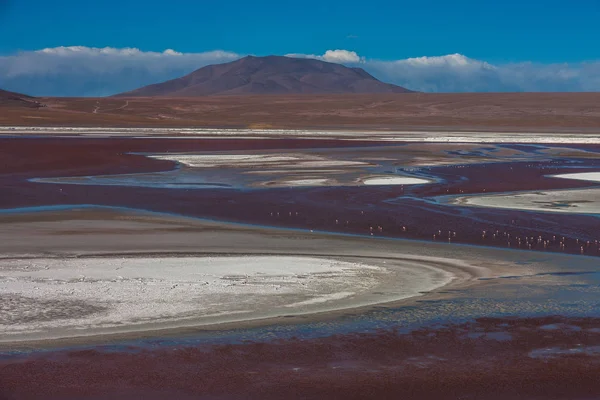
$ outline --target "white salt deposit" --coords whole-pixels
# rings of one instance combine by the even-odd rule
[[[594,214],[600,214],[600,189],[574,189],[572,190],[553,190],[494,195],[476,196],[465,196],[451,199],[450,203],[461,205],[535,211],[565,213]]]
[[[150,158],[173,161],[195,168],[235,167],[247,167],[272,163],[277,163],[293,161],[298,161],[301,159],[296,156],[283,156],[262,154],[254,155],[223,154],[217,155],[177,154],[166,154],[164,155],[151,155]]]
[[[430,181],[425,179],[413,177],[403,176],[395,176],[381,176],[363,179],[362,183],[366,185],[406,185],[421,184],[430,183]]]
[[[151,155],[147,157],[162,160],[167,160],[177,162],[193,168],[243,168],[264,167],[291,168],[295,169],[308,168],[339,167],[366,166],[368,163],[363,162],[340,160],[335,160],[313,155],[303,154],[281,154],[277,155],[265,154],[220,154],[216,155],[192,154],[161,154],[157,155]]]
[[[243,320],[331,310],[373,303],[373,293],[392,284],[395,299],[411,297],[453,281],[452,273],[411,261],[395,266],[368,265],[363,263],[308,256],[154,257],[118,257],[5,259],[0,260],[0,301],[0,342],[35,337],[59,337],[111,331],[148,329],[143,326],[179,326]]]
[[[567,179],[572,179],[579,180],[596,182],[600,182],[600,172],[584,172],[582,173],[574,173],[566,174],[552,175],[551,177]]]
[[[287,305],[285,307],[295,307],[308,305],[322,303],[333,300],[339,300],[344,298],[349,297],[355,294],[354,292],[338,292],[340,293],[327,294],[319,296],[314,297],[308,300]]]
[[[282,180],[281,185],[286,186],[321,186],[326,184],[328,180],[329,179],[318,178],[314,178],[316,179],[299,179],[283,181]]]
[[[285,167],[290,168],[297,168],[301,169],[310,168],[349,167],[353,167],[368,166],[369,164],[364,162],[341,160],[330,160],[324,159],[322,160],[302,161],[292,164],[285,165]]]
[[[75,134],[97,136],[127,136],[136,137],[155,136],[175,139],[232,137],[250,139],[257,139],[277,137],[296,138],[322,138],[356,140],[413,142],[418,141],[444,143],[577,143],[581,144],[594,143],[600,143],[600,136],[595,133],[588,134],[559,132],[487,132],[435,131],[349,131],[315,130],[265,129],[222,129],[200,128],[117,128],[95,127],[30,127],[2,126],[0,130],[0,134],[34,134],[71,135]]]
[[[61,301],[78,302],[108,307],[108,311],[84,317],[21,323],[5,323],[19,318],[18,314],[24,312],[17,307],[11,311],[6,309],[0,310],[0,330],[6,334],[71,326],[90,326],[103,327],[124,324],[133,325],[150,321],[245,313],[264,307],[270,310],[296,303],[300,306],[329,301],[323,295],[329,295],[332,301],[340,297],[336,293],[347,293],[349,288],[358,293],[377,285],[373,274],[385,273],[384,269],[363,264],[310,257],[259,257],[182,257],[160,258],[110,258],[2,260],[0,266],[4,278],[0,283],[0,296],[22,296],[33,300],[26,308],[29,313],[44,312],[41,302],[49,300],[56,301],[59,309]]]

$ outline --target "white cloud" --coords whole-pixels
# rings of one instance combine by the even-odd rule
[[[365,68],[380,79],[419,91],[430,92],[503,92],[512,91],[516,92],[529,91],[554,92],[567,91],[600,91],[600,61],[576,63],[550,64],[543,64],[527,62],[495,65],[466,57],[460,54],[453,54],[444,56],[411,58],[397,61],[366,61]]]
[[[137,56],[154,57],[178,55],[183,55],[183,54],[172,49],[168,49],[163,52],[144,52],[137,48],[113,48],[109,47],[99,48],[93,48],[82,46],[61,46],[59,47],[42,49],[34,52],[35,53],[50,54],[64,56],[99,56],[103,55],[120,56],[130,56],[132,57]]]
[[[395,61],[380,61],[372,60],[366,62],[365,68],[380,79],[408,87],[413,90],[428,92],[454,92],[487,91],[493,87],[498,91],[497,78],[498,68],[488,63],[472,59],[460,54],[441,56],[411,58]]]
[[[330,50],[323,55],[287,54],[291,57],[311,58],[351,65],[358,64],[380,80],[406,87],[413,90],[427,92],[503,92],[540,91],[544,92],[563,91],[600,91],[600,61],[559,64],[537,64],[528,62],[493,65],[487,62],[469,58],[459,53],[440,56],[428,56],[389,61],[366,59],[353,52],[342,50]]]
[[[323,60],[328,62],[343,63],[357,63],[361,61],[361,59],[356,52],[352,51],[342,50],[327,50],[323,56]]]
[[[322,55],[308,54],[304,54],[294,53],[286,54],[287,57],[300,58],[305,58],[316,59],[328,62],[335,63],[347,63],[349,64],[354,63],[358,63],[364,60],[354,51],[343,50],[337,49],[339,50],[328,50]]]
[[[160,52],[143,51],[136,48],[93,48],[81,46],[51,48],[14,54],[0,57],[0,88],[36,95],[69,96],[100,96],[113,94],[182,76],[205,65],[235,60],[242,55],[224,51],[216,51],[201,53],[183,53],[170,49]],[[556,91],[600,91],[600,61],[553,64],[528,63],[492,64],[457,54],[428,57],[420,57],[391,61],[367,59],[352,51],[339,49],[326,51],[323,55],[305,54],[288,54],[289,57],[309,58],[361,67],[383,81],[397,84],[413,90],[428,92]]]
[[[490,64],[471,59],[461,54],[456,53],[451,55],[428,57],[408,58],[408,59],[396,61],[399,63],[416,66],[425,66],[448,67],[461,67],[474,66],[493,69],[494,68]]]
[[[200,53],[181,53],[171,49],[160,52],[143,51],[136,48],[94,48],[82,46],[48,48],[36,51],[23,52],[7,56],[0,56],[0,88],[42,96],[104,96],[138,88],[142,86],[182,76],[196,69],[209,64],[227,62],[240,58],[238,54],[222,51],[215,51]]]

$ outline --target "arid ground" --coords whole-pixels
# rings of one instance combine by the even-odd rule
[[[307,139],[285,131],[250,140],[248,131],[177,134],[119,130],[104,133],[38,129],[33,137],[26,131],[5,131],[0,140],[0,399],[183,398],[306,398],[450,398],[587,399],[600,395],[596,377],[600,370],[600,239],[596,173],[600,170],[600,145],[591,133],[520,136],[468,133],[470,144],[447,135],[447,143],[417,141],[433,134],[424,131],[408,141],[358,132],[341,139],[314,130]],[[563,127],[594,127],[594,111],[565,101],[561,113],[573,110],[588,118],[565,117]],[[103,107],[127,100],[104,100],[96,113],[76,111],[92,124]],[[70,106],[94,106],[95,100],[64,100]],[[123,120],[127,112],[132,103],[114,112],[116,124]],[[40,115],[64,115],[61,111],[40,109]],[[460,107],[448,104],[426,106],[445,110]],[[502,120],[508,124],[510,112],[502,106]],[[523,116],[521,128],[538,118]],[[348,118],[378,119],[374,115]]]
[[[37,109],[21,106],[3,106],[0,113],[0,125],[53,126],[174,127],[284,128],[299,129],[401,130],[414,129],[453,130],[460,129],[524,131],[575,131],[579,133],[597,133],[600,125],[600,93],[577,93],[435,94],[409,93],[384,95],[309,95],[212,96],[189,98],[43,98],[35,99],[47,106]]]

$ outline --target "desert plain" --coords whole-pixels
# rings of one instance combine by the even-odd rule
[[[598,133],[600,114],[597,105],[600,100],[599,93],[409,93],[401,94],[277,95],[224,95],[218,96],[149,98],[143,97],[67,98],[36,98],[45,107],[33,108],[9,103],[3,107],[0,116],[0,125],[9,126],[99,127],[222,128],[337,130],[445,131],[449,130],[470,131],[555,132]]]

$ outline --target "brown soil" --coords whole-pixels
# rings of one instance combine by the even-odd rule
[[[48,107],[37,109],[25,109],[17,107],[3,107],[0,116],[0,125],[46,126],[180,127],[243,127],[316,129],[384,129],[401,130],[410,129],[465,130],[547,131],[580,130],[597,133],[600,125],[600,93],[511,93],[431,94],[413,93],[409,94],[348,95],[281,95],[211,96],[196,98],[48,98],[39,99]]]
[[[35,109],[45,106],[33,98],[23,94],[12,92],[7,91],[0,89],[0,108],[13,108],[20,109],[24,108]]]

